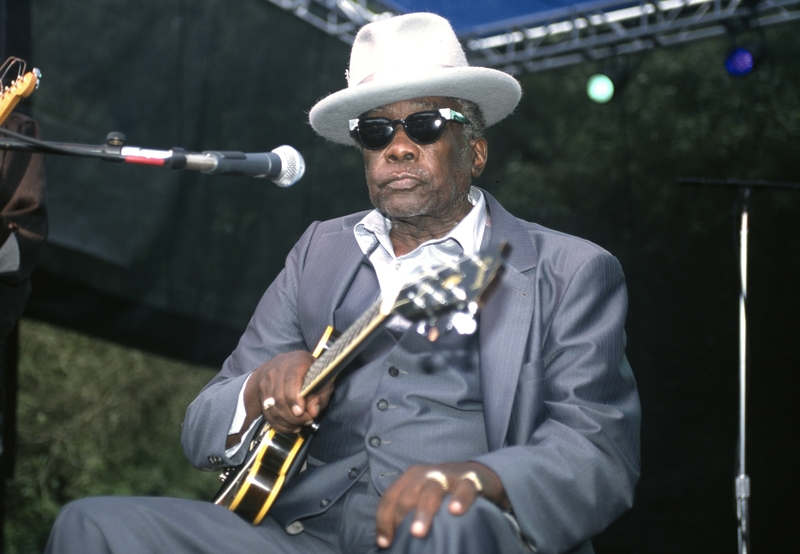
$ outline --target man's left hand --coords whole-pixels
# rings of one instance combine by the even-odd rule
[[[509,509],[509,501],[499,477],[489,468],[476,462],[412,466],[397,479],[384,493],[378,508],[376,519],[376,533],[378,547],[385,548],[391,545],[397,528],[410,511],[414,511],[411,533],[414,537],[421,538],[426,536],[430,528],[434,517],[447,495],[451,495],[448,506],[450,513],[456,515],[464,514],[472,505],[478,496],[483,496],[503,509]]]

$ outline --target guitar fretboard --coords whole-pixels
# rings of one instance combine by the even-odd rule
[[[379,299],[365,312],[327,349],[321,354],[308,370],[304,379],[301,395],[305,396],[326,377],[340,366],[352,352],[378,328],[388,315],[381,312],[382,300]]]

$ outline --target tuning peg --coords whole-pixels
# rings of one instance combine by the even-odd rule
[[[420,335],[426,336],[430,342],[434,342],[437,340],[440,334],[439,330],[436,326],[436,322],[435,318],[430,320],[422,320],[417,323],[416,328],[416,332]]]
[[[473,334],[477,328],[477,322],[474,317],[474,314],[462,312],[456,312],[451,316],[450,321],[451,326],[460,334],[464,335],[467,334]]]

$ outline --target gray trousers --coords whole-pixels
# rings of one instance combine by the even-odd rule
[[[216,554],[235,553],[301,554],[312,553],[348,554],[384,552],[388,553],[523,554],[532,552],[521,541],[513,524],[496,506],[480,498],[465,515],[455,517],[448,512],[445,503],[436,515],[429,535],[423,539],[413,538],[409,532],[411,517],[406,518],[389,549],[379,550],[375,543],[375,511],[379,497],[354,488],[322,515],[302,521],[306,530],[296,535],[290,535],[268,516],[259,526],[253,526],[225,508],[205,502],[171,498],[131,497],[92,497],[70,503],[62,509],[53,528],[46,550],[46,554],[143,554],[166,553]]]

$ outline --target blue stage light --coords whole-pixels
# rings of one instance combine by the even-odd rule
[[[735,47],[729,54],[726,59],[725,64],[726,69],[730,75],[737,77],[747,76],[755,68],[755,56],[749,49],[742,47]]]

